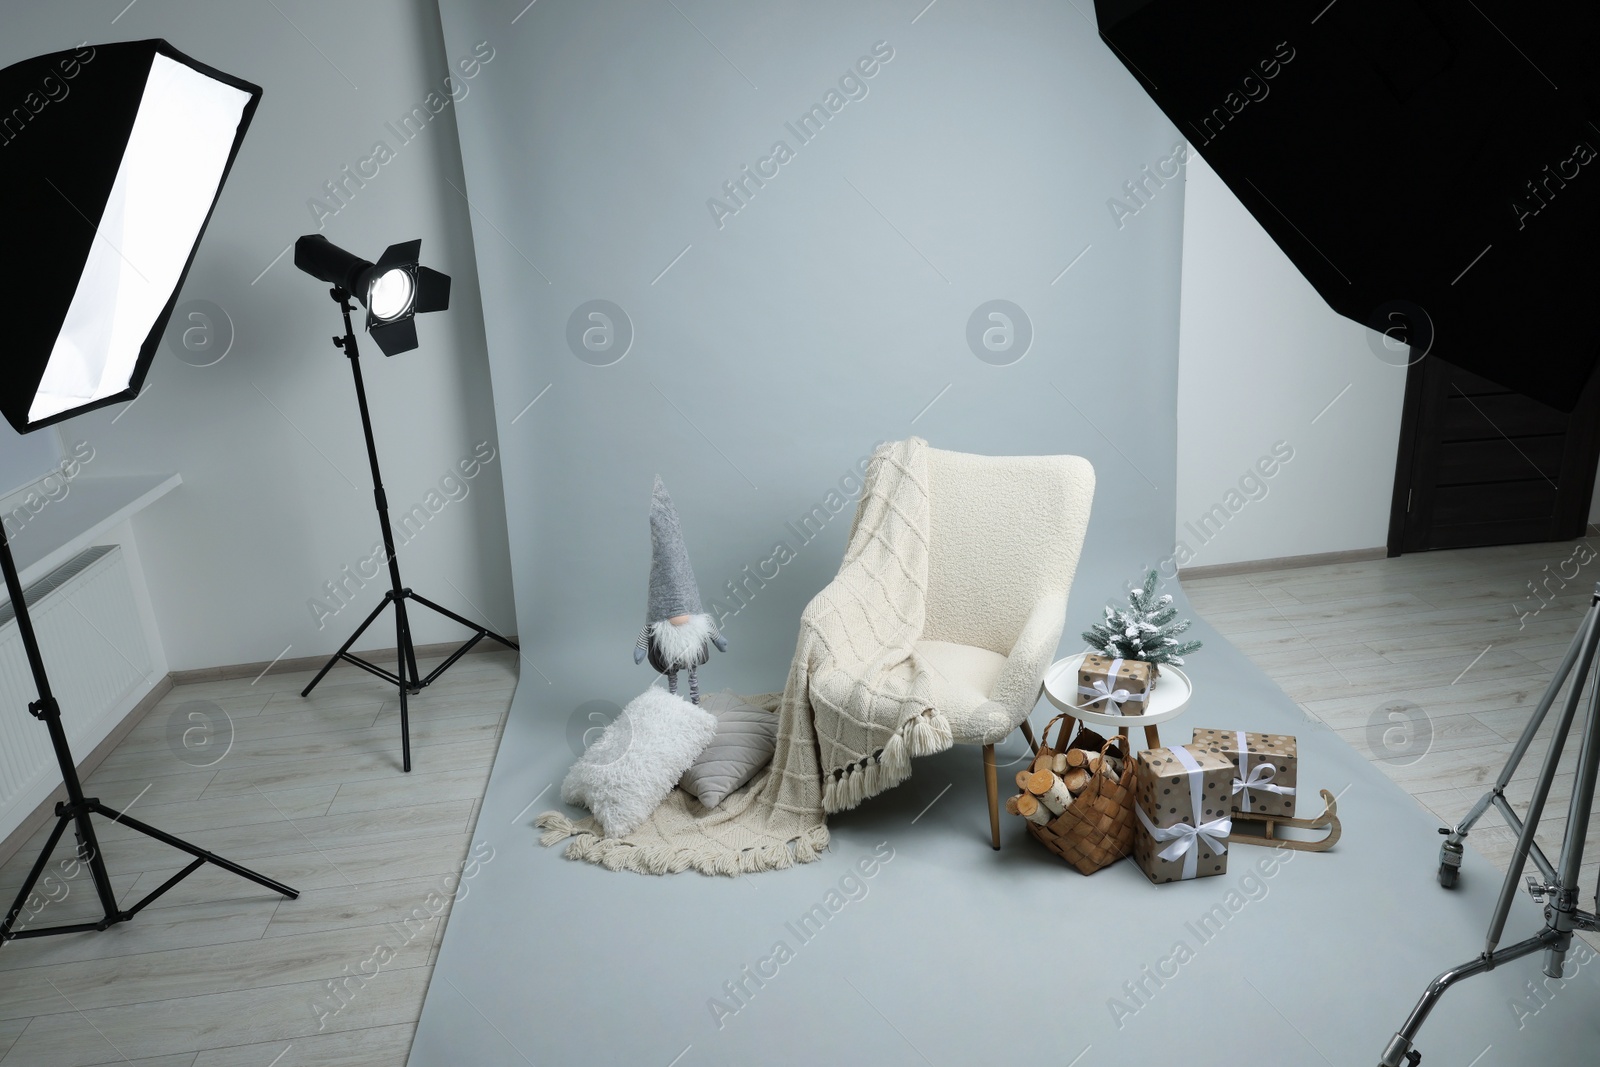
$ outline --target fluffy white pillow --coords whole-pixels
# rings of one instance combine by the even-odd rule
[[[589,808],[607,837],[622,837],[637,829],[662,802],[716,734],[717,716],[663,689],[654,686],[630,702],[570,770],[562,785],[562,800]]]

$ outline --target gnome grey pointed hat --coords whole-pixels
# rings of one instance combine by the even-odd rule
[[[656,475],[653,486],[650,513],[652,562],[650,571],[646,622],[651,623],[678,616],[702,613],[701,601],[675,507],[660,477]]]

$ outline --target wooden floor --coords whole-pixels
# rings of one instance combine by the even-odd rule
[[[404,1064],[517,678],[514,653],[466,656],[411,704],[413,773],[400,770],[399,715],[393,688],[351,666],[339,667],[306,700],[297,695],[311,675],[294,673],[176,687],[105,760],[85,786],[105,804],[301,890],[294,903],[207,865],[132,920],[107,931],[14,942],[0,948],[0,1065],[136,1064],[142,1067],[277,1067]],[[119,899],[125,907],[184,866],[180,853],[104,820],[97,827]],[[99,918],[89,880],[54,861],[34,926]],[[215,715],[219,707],[232,723],[232,747],[226,751],[183,742],[191,711]],[[0,869],[0,895],[8,905],[44,841],[43,831]],[[56,856],[70,857],[70,834]]]
[[[1573,639],[1600,574],[1594,547],[1575,555],[1573,542],[1417,554],[1398,558],[1183,581],[1194,607],[1269,675],[1312,718],[1332,728],[1440,820],[1454,826],[1492,784]],[[1538,842],[1554,860],[1575,778],[1578,736],[1565,747]],[[1490,812],[1468,841],[1503,871],[1513,851],[1514,837],[1499,816]],[[1545,740],[1539,740],[1516,773],[1506,793],[1516,806],[1524,808],[1545,753]],[[1582,878],[1588,908],[1600,873],[1600,825],[1598,820],[1589,832]],[[1538,738],[1549,739],[1557,714],[1552,712]],[[1436,842],[1418,842],[1419,855],[1432,857]]]

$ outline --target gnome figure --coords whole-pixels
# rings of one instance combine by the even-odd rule
[[[650,514],[652,561],[649,577],[647,623],[638,638],[634,652],[635,664],[648,658],[651,667],[667,676],[670,693],[677,694],[677,672],[687,669],[691,702],[699,705],[696,668],[707,661],[713,643],[720,652],[727,650],[727,642],[718,631],[712,617],[703,611],[699,593],[681,531],[677,512],[659,476],[654,479]]]

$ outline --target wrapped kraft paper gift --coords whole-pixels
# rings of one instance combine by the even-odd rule
[[[1225,874],[1227,866],[1227,842],[1231,829],[1229,793],[1234,767],[1225,757],[1191,747],[1147,749],[1138,755],[1135,786],[1136,820],[1133,855],[1137,864],[1154,884]]]
[[[1154,673],[1150,664],[1143,661],[1119,659],[1089,653],[1079,667],[1078,688],[1080,706],[1086,710],[1109,715],[1143,715],[1154,683]]]
[[[1294,818],[1297,781],[1297,749],[1295,736],[1200,728],[1193,730],[1192,746],[1232,761],[1235,771],[1231,785],[1232,813],[1258,819]]]

